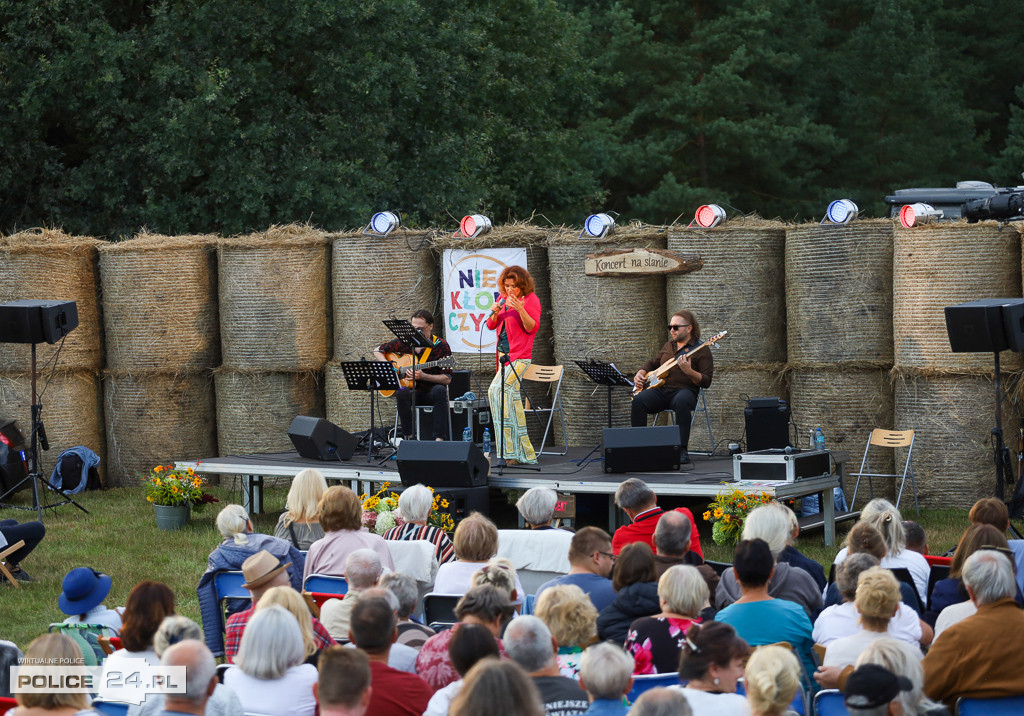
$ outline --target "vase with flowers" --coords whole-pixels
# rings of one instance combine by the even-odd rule
[[[759,506],[772,501],[772,496],[766,492],[755,493],[738,490],[726,490],[719,493],[703,514],[703,519],[712,523],[712,538],[717,545],[736,544],[742,532],[743,522],[750,511]]]
[[[201,512],[207,503],[218,501],[214,496],[204,491],[205,480],[192,467],[184,468],[177,468],[173,465],[158,465],[151,469],[145,480],[146,500],[154,505],[158,528],[164,530],[177,530],[189,521],[193,508],[196,512]]]

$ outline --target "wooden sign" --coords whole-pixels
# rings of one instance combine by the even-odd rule
[[[702,268],[702,260],[697,256],[685,256],[668,251],[657,249],[636,248],[605,251],[585,256],[585,274],[591,276],[613,276],[658,275],[693,272]]]

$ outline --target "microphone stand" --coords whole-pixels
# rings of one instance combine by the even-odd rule
[[[521,385],[522,381],[507,353],[499,355],[501,387],[499,422],[498,451],[497,467],[499,476],[503,474],[504,469],[515,469],[535,471],[540,472],[540,467],[536,465],[508,465],[504,457],[504,426],[505,404],[505,366],[509,366]]]

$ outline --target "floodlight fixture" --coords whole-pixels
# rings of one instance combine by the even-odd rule
[[[584,228],[578,238],[602,238],[612,232],[614,228],[618,214],[614,212],[598,213],[588,216],[584,224]]]
[[[460,222],[460,229],[454,236],[458,238],[474,238],[490,231],[492,227],[491,221],[487,216],[480,214],[466,215]]]
[[[363,234],[384,237],[388,236],[392,231],[401,225],[401,217],[398,212],[382,211],[374,214],[366,228],[364,229]]]
[[[689,226],[691,226],[695,223],[702,228],[712,228],[716,226],[727,218],[725,210],[720,206],[716,204],[703,205],[697,209],[694,219]]]
[[[821,224],[829,223],[836,224],[846,224],[856,219],[859,213],[859,209],[855,202],[849,199],[841,199],[832,201],[827,208],[826,217],[822,219]]]
[[[943,212],[932,207],[931,205],[923,203],[906,204],[900,209],[899,216],[899,220],[901,225],[906,228],[910,228],[914,226],[933,222],[943,217]]]

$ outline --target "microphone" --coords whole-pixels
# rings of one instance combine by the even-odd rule
[[[499,362],[502,364],[508,364],[511,362],[509,356],[506,354],[502,354],[499,358]]]

